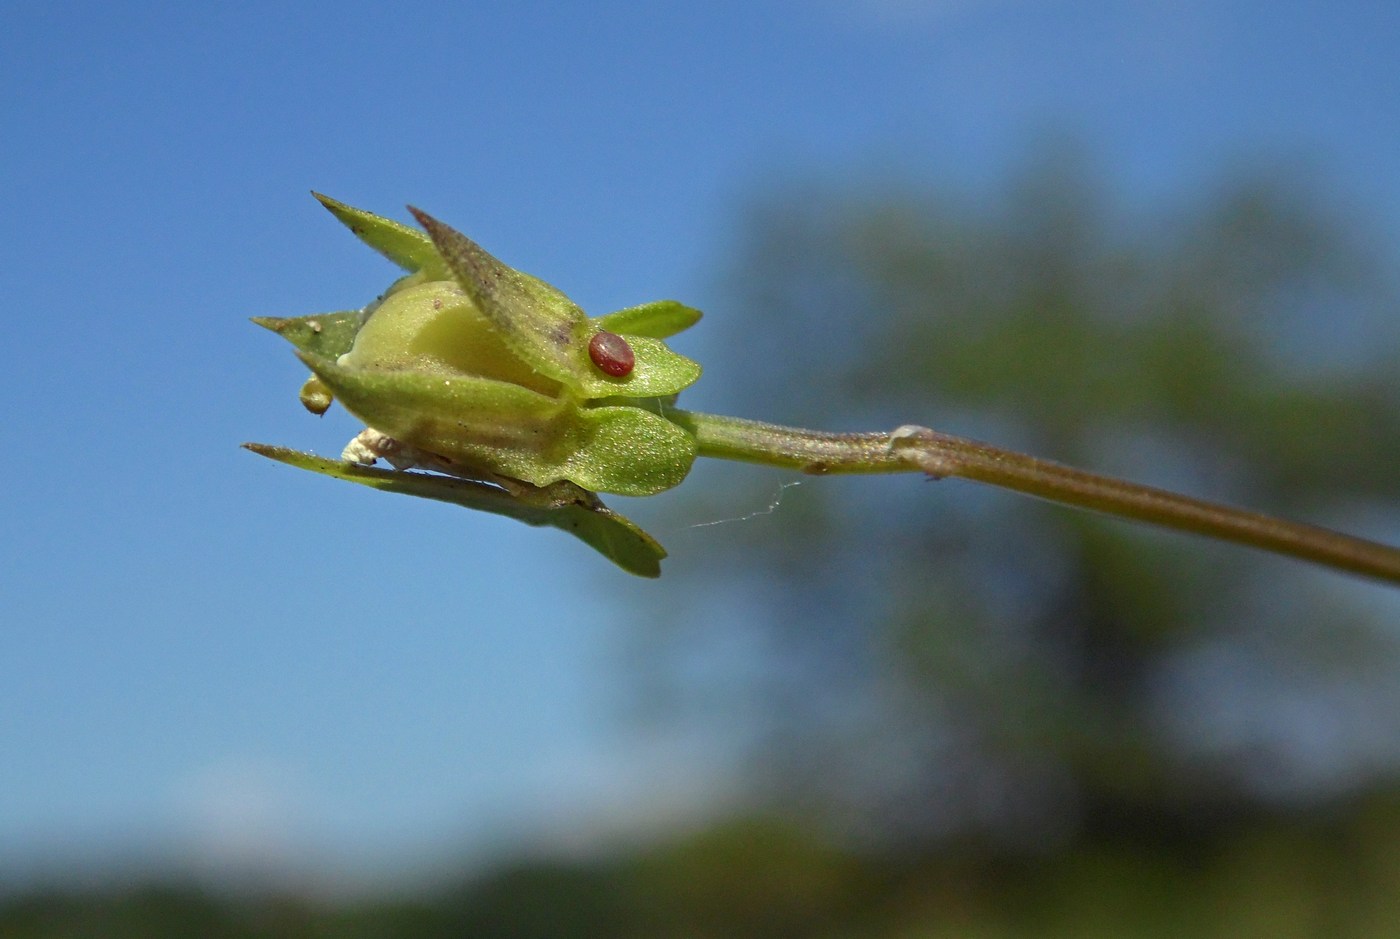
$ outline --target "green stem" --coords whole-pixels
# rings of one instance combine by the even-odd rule
[[[695,412],[673,411],[667,415],[696,435],[700,455],[796,469],[809,473],[870,473],[922,471],[934,477],[955,476],[992,484],[1057,502],[1251,546],[1400,584],[1400,549],[1310,525],[1293,522],[1084,471],[1009,450],[911,425],[890,433],[827,433]]]

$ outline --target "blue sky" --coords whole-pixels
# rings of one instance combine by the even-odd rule
[[[1366,208],[1384,238],[1400,235],[1400,6],[1386,2],[831,0],[656,5],[602,1],[588,4],[8,4],[0,18],[0,168],[9,363],[0,380],[9,409],[0,595],[0,874],[151,853],[208,863],[277,863],[327,877],[386,870],[527,835],[573,838],[610,821],[665,816],[710,791],[715,755],[703,742],[640,732],[623,720],[630,618],[673,601],[666,581],[635,583],[559,535],[301,475],[238,450],[243,439],[335,452],[357,428],[338,410],[318,422],[295,403],[302,372],[284,346],[246,320],[362,306],[395,272],[344,232],[306,193],[312,188],[389,215],[411,200],[474,236],[503,259],[558,284],[592,313],[673,296],[729,319],[719,265],[734,250],[743,200],[789,179],[898,175],[976,188],[991,185],[1045,127],[1078,133],[1120,195],[1147,204],[1193,189],[1261,156],[1303,167],[1345,203]],[[720,527],[679,535],[664,508],[624,507],[660,523],[679,566],[688,537],[723,537]],[[711,352],[702,327],[676,345],[701,359]],[[698,408],[724,397],[703,382],[687,398]]]

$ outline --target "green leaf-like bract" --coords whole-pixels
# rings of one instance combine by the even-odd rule
[[[662,340],[645,336],[624,335],[635,356],[635,366],[627,376],[613,377],[592,366],[580,376],[579,386],[584,397],[589,399],[621,397],[638,398],[663,397],[676,394],[693,384],[701,376],[701,366],[696,362],[671,350]]]
[[[589,328],[586,315],[562,293],[544,282],[505,265],[466,236],[416,209],[410,209],[425,229],[464,292],[495,326],[499,334],[519,357],[537,371],[570,387],[576,387],[590,367],[586,354]]]
[[[622,309],[595,319],[595,323],[599,328],[616,333],[665,339],[689,328],[699,321],[702,315],[700,311],[673,300],[661,300]]]
[[[366,317],[361,311],[345,311],[326,314],[294,318],[254,317],[253,322],[280,335],[298,349],[320,357],[335,358],[349,351]]]
[[[428,279],[448,279],[451,275],[429,238],[422,232],[387,218],[346,205],[314,191],[314,196],[361,240],[397,265],[412,272],[422,271]]]
[[[292,466],[377,489],[446,502],[515,519],[531,526],[552,526],[576,536],[628,572],[640,576],[654,578],[660,575],[660,561],[667,555],[661,545],[627,518],[610,510],[595,500],[559,506],[538,505],[515,497],[496,487],[478,482],[431,474],[385,470],[321,457],[281,447],[250,443],[243,445],[253,452]]]

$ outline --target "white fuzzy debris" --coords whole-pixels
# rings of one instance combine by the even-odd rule
[[[892,453],[896,450],[907,447],[917,447],[921,440],[934,437],[935,433],[931,428],[905,423],[890,433],[887,449]],[[940,479],[953,474],[956,467],[954,463],[944,457],[923,450],[915,452],[913,463],[931,479]]]
[[[451,462],[437,455],[406,444],[373,428],[366,428],[348,443],[342,452],[341,459],[363,465],[373,465],[381,458],[400,471],[418,468],[460,475]]]
[[[398,441],[372,428],[366,428],[348,443],[342,451],[342,460],[365,465],[372,465],[382,458],[397,466],[397,460],[401,447]]]
[[[932,435],[933,431],[929,428],[920,425],[906,424],[898,427],[890,433],[890,439],[887,445],[889,450],[894,451],[900,442],[913,439],[927,435]]]

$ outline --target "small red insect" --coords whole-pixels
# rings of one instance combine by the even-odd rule
[[[624,338],[616,334],[600,330],[591,338],[588,348],[590,359],[601,371],[614,377],[621,377],[631,373],[635,364],[635,357],[632,349]]]

